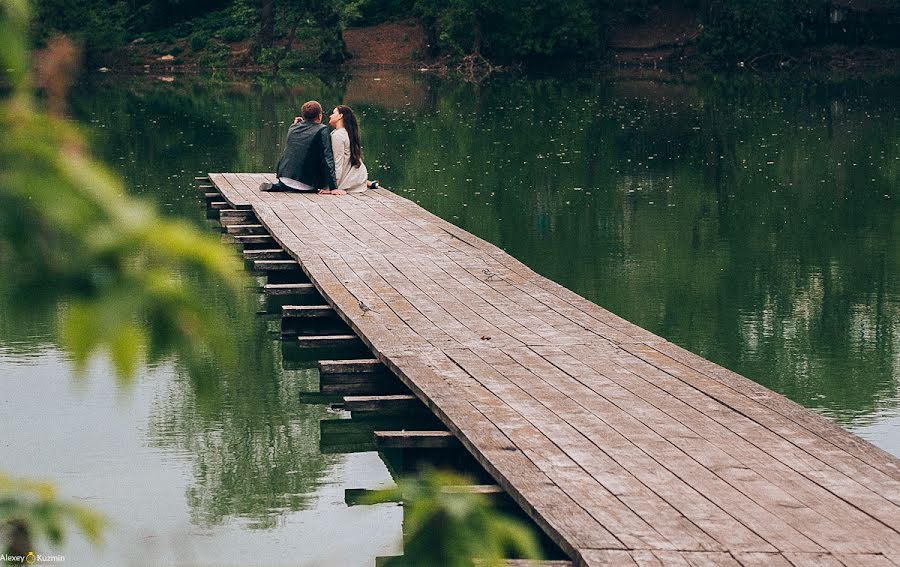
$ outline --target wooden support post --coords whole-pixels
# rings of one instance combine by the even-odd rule
[[[322,393],[353,395],[375,395],[408,394],[409,390],[376,359],[361,359],[340,361],[328,360],[319,361],[320,389]]]
[[[219,212],[219,221],[222,226],[248,224],[254,224],[258,223],[255,214],[250,210],[242,210],[231,208],[223,208]]]
[[[248,261],[267,260],[280,260],[289,259],[287,254],[282,248],[274,248],[270,249],[250,249],[242,251],[244,259]]]
[[[460,443],[456,437],[448,431],[374,431],[376,448],[381,449],[441,449],[459,447]]]
[[[416,396],[409,394],[398,394],[394,395],[356,396],[343,396],[343,409],[352,413],[353,417],[373,415],[419,415],[430,412],[427,408]]]
[[[282,318],[308,319],[315,319],[332,318],[336,316],[335,310],[326,304],[319,305],[282,305]]]
[[[404,427],[418,427],[418,429],[432,429],[440,426],[434,419],[425,422],[421,420],[417,422],[406,419],[376,417],[371,419],[358,420],[354,419],[324,419],[319,422],[320,448],[323,453],[355,452],[376,450],[373,432],[381,430],[397,430]]]
[[[217,210],[221,210],[226,208],[229,206],[227,202],[223,201],[212,201],[208,203],[208,205],[211,209]]]
[[[230,224],[226,226],[227,234],[244,235],[265,235],[267,232],[264,226],[260,224]]]
[[[296,295],[301,296],[318,295],[318,290],[310,283],[268,283],[260,287],[260,291],[272,296],[281,296]]]
[[[211,179],[207,176],[195,176],[194,179],[195,181],[200,182],[209,182],[210,180]]]
[[[257,271],[278,271],[297,270],[300,268],[300,264],[295,260],[290,259],[286,260],[282,259],[275,260],[271,259],[265,260],[253,260],[253,269]]]
[[[306,336],[350,336],[352,331],[340,318],[335,316],[324,318],[309,318],[305,319],[295,318],[280,318],[280,332],[282,340],[290,340]],[[361,342],[353,342],[357,345],[361,345]]]
[[[351,360],[323,360],[319,361],[319,370],[320,374],[335,375],[362,374],[380,374],[387,373],[387,369],[381,362],[376,359],[355,359]]]
[[[302,348],[347,348],[358,347],[362,344],[358,336],[352,334],[345,334],[341,335],[319,335],[297,336],[297,344]]]
[[[212,201],[219,201],[223,199],[222,195],[220,193],[216,192],[208,192],[204,194],[204,197],[207,202]]]
[[[272,244],[275,242],[271,235],[265,234],[240,234],[233,236],[234,243],[245,245],[264,244]]]

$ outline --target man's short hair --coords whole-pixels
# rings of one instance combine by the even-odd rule
[[[323,111],[322,107],[319,102],[313,100],[308,102],[304,103],[301,109],[301,113],[304,119],[308,121],[313,121],[317,118],[322,115]]]

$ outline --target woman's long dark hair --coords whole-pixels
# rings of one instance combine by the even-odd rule
[[[362,162],[362,152],[360,140],[360,135],[358,123],[354,113],[350,107],[345,105],[337,105],[338,112],[343,116],[344,126],[349,136],[350,144],[350,162],[352,167],[358,167]]]

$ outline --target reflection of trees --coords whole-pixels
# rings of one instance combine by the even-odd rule
[[[181,76],[172,84],[149,77],[140,77],[122,84],[119,80],[105,76],[87,82],[79,89],[73,105],[73,113],[90,127],[94,134],[93,146],[101,157],[118,169],[131,193],[150,198],[165,205],[167,211],[196,217],[197,207],[196,193],[193,189],[193,176],[211,171],[272,171],[278,159],[287,129],[303,102],[313,97],[326,103],[342,99],[342,85],[331,86],[311,76],[295,78],[290,85],[281,84],[224,83]]]
[[[313,388],[309,372],[283,371],[275,366],[281,351],[265,337],[264,328],[247,329],[227,299],[226,290],[204,285],[188,269],[178,277],[208,291],[209,306],[232,322],[231,339],[239,354],[240,368],[216,365],[213,361],[175,360],[177,376],[165,399],[159,401],[149,429],[152,445],[191,455],[197,481],[187,494],[199,524],[212,524],[231,516],[247,518],[260,527],[271,525],[282,511],[302,509],[334,458],[318,454],[318,420],[327,416],[323,408],[296,404],[297,391]],[[183,211],[200,212],[192,178],[198,172],[213,169],[260,169],[241,166],[278,153],[284,128],[270,125],[275,119],[289,121],[293,114],[282,96],[261,96],[272,89],[258,89],[236,94],[218,87],[193,86],[180,93],[169,85],[152,83],[135,88],[103,82],[80,89],[73,113],[88,123],[96,136],[97,148],[106,161],[118,166],[128,189],[165,205],[180,203]],[[40,353],[55,336],[60,309],[57,296],[40,292],[52,282],[30,281],[29,265],[5,263],[6,277],[0,280],[0,343],[5,351],[20,354]],[[146,351],[149,366],[171,358],[156,346],[164,344],[152,336]],[[29,227],[3,226],[11,234],[29,234]],[[43,241],[31,241],[32,248],[39,255]],[[28,220],[23,216],[10,215],[10,220],[22,224]],[[0,243],[0,264],[6,255],[4,241]],[[271,147],[259,154],[259,141]],[[226,164],[220,168],[206,167],[215,161]],[[244,127],[251,121],[257,121],[252,129]]]
[[[897,216],[883,196],[898,187],[896,116],[900,111],[887,83],[872,91],[868,85],[793,85],[755,79],[747,82],[725,79],[702,84],[699,92],[667,84],[665,91],[581,80],[510,80],[497,80],[477,90],[466,85],[443,86],[433,107],[411,117],[395,110],[370,108],[366,119],[385,125],[367,130],[367,149],[375,149],[387,166],[384,181],[437,214],[501,246],[539,271],[639,324],[811,406],[827,408],[839,419],[874,411],[894,395],[899,368],[898,289]]]
[[[6,352],[21,355],[35,355],[40,353],[49,345],[57,345],[58,308],[54,302],[40,297],[41,293],[39,289],[32,288],[31,296],[27,302],[22,300],[21,288],[12,285],[20,276],[18,266],[3,266],[8,268],[4,278],[0,282],[0,347]]]
[[[374,176],[441,216],[501,246],[539,271],[635,322],[807,404],[831,409],[837,416],[871,412],[893,394],[898,373],[897,284],[900,262],[897,249],[896,187],[900,186],[898,104],[891,95],[894,84],[795,84],[741,77],[708,80],[694,85],[598,82],[591,79],[498,78],[478,87],[422,78],[404,82],[410,104],[380,105],[378,98],[353,94],[361,118],[367,165]],[[314,97],[326,104],[342,99],[344,87],[310,79],[285,86],[156,84],[140,89],[103,88],[106,110],[82,104],[77,115],[107,124],[105,152],[110,162],[125,154],[124,172],[160,198],[196,212],[194,194],[167,177],[184,169],[185,180],[200,170],[269,170],[277,159],[284,129],[301,101]],[[149,132],[140,140],[129,132]]]
[[[280,514],[307,508],[313,493],[335,458],[319,454],[319,421],[328,415],[324,406],[300,405],[297,401],[298,391],[314,389],[317,376],[309,371],[286,371],[277,362],[281,356],[280,342],[267,338],[264,328],[235,329],[235,343],[240,350],[242,371],[234,375],[213,374],[190,381],[182,372],[163,399],[156,399],[148,435],[153,446],[190,455],[196,482],[186,493],[193,512],[193,521],[201,525],[218,524],[230,516],[248,519],[253,527],[273,527]]]

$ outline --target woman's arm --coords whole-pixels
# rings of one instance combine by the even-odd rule
[[[335,171],[336,179],[339,184],[346,174],[350,164],[346,153],[349,148],[348,141],[345,136],[341,136],[339,130],[336,130],[331,133],[331,142],[335,165]]]
[[[328,189],[336,189],[337,187],[335,172],[335,161],[331,145],[328,139],[327,127],[322,129],[321,134],[319,136],[322,146],[322,166],[324,169],[327,177]]]

